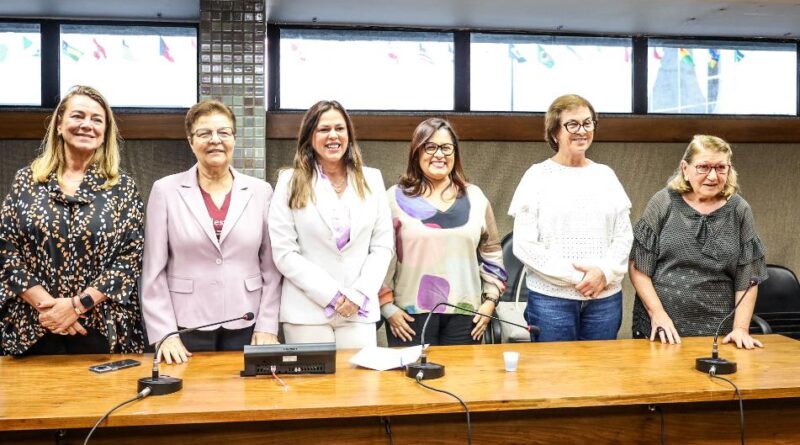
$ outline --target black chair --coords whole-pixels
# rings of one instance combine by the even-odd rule
[[[794,272],[785,267],[777,265],[767,265],[769,278],[759,285],[757,298],[754,313],[754,321],[763,320],[771,332],[788,336],[795,339],[800,339],[800,283]],[[751,326],[751,331],[756,332]]]

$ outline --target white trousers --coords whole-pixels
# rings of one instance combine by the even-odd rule
[[[368,346],[377,346],[376,324],[353,321],[348,320],[336,314],[327,325],[307,325],[283,323],[283,330],[286,343],[317,343],[336,342],[336,349],[358,349]]]

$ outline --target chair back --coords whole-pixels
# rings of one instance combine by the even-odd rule
[[[769,278],[758,286],[758,294],[754,314],[764,320],[770,327],[773,333],[785,335],[800,340],[800,283],[793,271],[785,267],[776,265],[767,265]]]
[[[758,285],[758,295],[754,312],[758,314],[764,313],[787,312],[796,312],[800,313],[800,283],[795,273],[786,267],[775,265],[767,265],[769,278]]]
[[[504,265],[507,273],[507,289],[501,297],[501,301],[514,301],[515,297],[515,285],[518,281],[518,277],[523,269],[523,264],[513,255],[513,232],[509,232],[501,241],[502,252]]]

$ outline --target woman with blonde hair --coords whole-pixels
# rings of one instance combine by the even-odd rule
[[[11,354],[132,353],[144,350],[137,286],[140,271],[143,236],[143,204],[133,180],[119,171],[118,132],[113,113],[106,100],[97,90],[87,86],[75,86],[61,99],[50,121],[41,154],[30,166],[19,171],[0,211],[0,310],[2,349]]]
[[[392,256],[393,248],[392,222],[380,170],[364,167],[351,120],[345,109],[337,101],[319,101],[308,110],[302,120],[294,161],[294,168],[282,171],[278,179],[269,212],[269,230],[275,264],[284,277],[281,296],[280,315],[287,343],[335,342],[338,348],[355,348],[376,344],[375,324],[379,318],[378,293]]]
[[[657,192],[650,200],[641,218],[634,227],[634,243],[630,258],[630,277],[638,297],[634,302],[633,335],[638,338],[658,339],[663,343],[680,343],[681,336],[701,336],[714,335],[718,325],[742,297],[752,278],[762,281],[767,278],[765,249],[757,233],[751,207],[739,194],[738,175],[732,163],[732,149],[728,143],[716,136],[696,135],[690,142],[674,174],[667,183],[667,187]],[[736,310],[734,319],[724,324],[724,343],[734,342],[737,347],[750,349],[763,344],[750,336],[749,329],[757,294],[757,286],[753,286]]]

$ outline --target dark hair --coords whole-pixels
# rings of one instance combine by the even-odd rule
[[[432,188],[431,182],[424,174],[420,166],[420,160],[421,154],[424,149],[424,144],[428,142],[438,130],[443,129],[447,130],[451,137],[454,147],[453,159],[454,163],[453,168],[449,175],[452,184],[455,188],[459,197],[464,194],[468,180],[463,171],[460,156],[460,150],[457,135],[448,121],[440,118],[430,118],[420,123],[414,131],[410,145],[406,173],[400,178],[399,185],[407,196],[419,196]]]
[[[370,191],[363,174],[362,156],[356,140],[355,130],[350,117],[346,110],[337,100],[324,100],[318,102],[308,109],[303,118],[299,132],[293,164],[294,170],[289,186],[290,190],[289,207],[293,209],[304,208],[309,199],[314,199],[311,183],[316,171],[317,155],[313,146],[314,134],[321,117],[326,111],[335,110],[342,114],[346,124],[347,133],[349,142],[342,160],[349,172],[354,173],[354,181],[358,195],[363,199],[366,192]]]
[[[225,116],[231,121],[233,133],[236,134],[236,119],[235,115],[230,107],[219,101],[215,100],[204,100],[192,106],[188,111],[185,117],[185,129],[187,137],[191,139],[192,135],[192,128],[198,118],[213,114],[221,114]]]
[[[564,111],[572,110],[581,107],[587,107],[591,113],[592,120],[597,121],[597,114],[589,101],[579,95],[573,94],[566,94],[555,99],[548,109],[545,118],[545,129],[544,136],[545,140],[549,145],[553,151],[558,152],[559,149],[557,141],[558,134],[561,129],[561,116]]]

